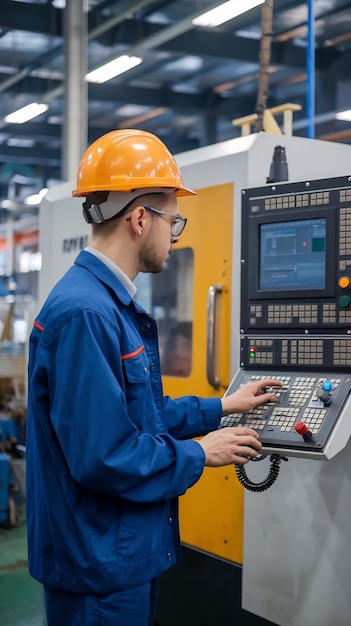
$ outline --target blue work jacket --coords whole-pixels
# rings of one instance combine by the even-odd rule
[[[82,594],[103,594],[136,586],[153,578],[181,558],[176,498],[196,482],[202,474],[205,460],[203,448],[191,438],[217,428],[221,414],[220,398],[202,399],[189,395],[175,400],[163,395],[155,321],[136,303],[111,270],[91,253],[84,251],[77,256],[75,263],[53,289],[35,321],[30,340],[28,391],[27,453],[27,516],[29,567],[31,575],[46,585]]]

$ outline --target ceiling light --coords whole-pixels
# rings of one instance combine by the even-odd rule
[[[215,27],[238,16],[259,5],[264,3],[264,0],[241,0],[239,3],[238,0],[230,0],[221,4],[217,7],[200,15],[192,20],[192,23],[197,26]]]
[[[11,200],[9,199],[4,199],[0,204],[1,208],[12,210],[17,208],[17,204]]]
[[[19,138],[15,137],[11,137],[6,142],[8,146],[13,147],[20,147],[29,148],[33,147],[35,143],[33,139]]]
[[[103,83],[131,69],[136,66],[142,62],[142,58],[133,56],[123,55],[106,64],[86,74],[85,78],[88,82],[99,83]]]
[[[39,191],[39,193],[35,194],[29,196],[24,199],[24,204],[32,206],[39,205],[41,201],[45,196],[48,190],[47,188],[44,188]]]
[[[336,113],[335,118],[336,116],[336,119],[344,121],[351,121],[351,109],[342,111]]]
[[[21,124],[26,122],[38,116],[48,110],[49,106],[48,104],[32,103],[6,116],[4,119],[6,123],[10,123]]]

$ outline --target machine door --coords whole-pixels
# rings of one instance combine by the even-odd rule
[[[187,226],[179,242],[172,251],[168,265],[164,271],[156,275],[143,275],[137,279],[138,299],[156,318],[158,322],[161,364],[165,394],[175,397],[188,394],[194,394],[209,397],[222,396],[229,382],[230,344],[230,287],[232,283],[233,183],[198,189],[196,197],[179,199],[179,212],[188,218]],[[180,499],[181,538],[184,544],[238,563],[242,563],[243,491],[233,469],[229,468],[206,469],[199,482]]]

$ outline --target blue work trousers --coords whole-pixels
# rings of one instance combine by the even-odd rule
[[[80,595],[44,586],[47,621],[47,626],[152,626],[156,609],[158,581],[155,579],[145,584],[131,589],[100,596]]]

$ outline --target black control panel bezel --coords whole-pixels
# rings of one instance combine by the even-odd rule
[[[241,300],[240,321],[241,342],[240,365],[247,369],[255,369],[290,367],[294,369],[335,368],[339,371],[349,371],[351,367],[351,175],[335,178],[276,184],[242,190]],[[324,218],[326,223],[325,289],[297,290],[260,290],[258,285],[260,268],[259,229],[262,224],[276,224],[315,218]],[[304,353],[319,340],[317,358],[308,360]],[[288,359],[286,355],[292,353],[294,341],[298,343],[299,354]],[[339,283],[341,277],[349,278],[350,284],[345,290]],[[254,349],[257,337],[257,356],[249,351],[250,347]],[[270,347],[263,347],[265,337]],[[346,345],[339,346],[342,339]]]

